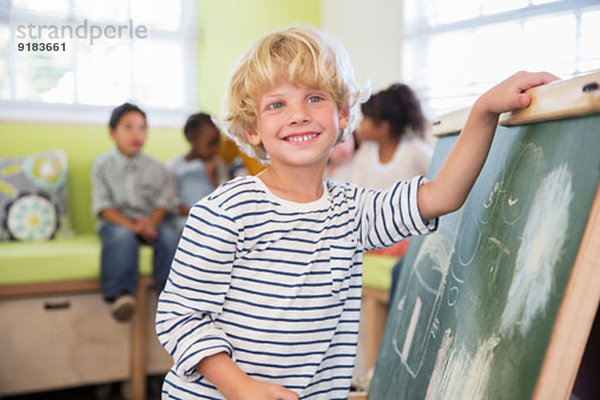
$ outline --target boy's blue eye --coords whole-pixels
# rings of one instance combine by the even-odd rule
[[[311,96],[308,100],[309,103],[320,102],[322,99],[322,97],[318,96]]]
[[[277,109],[283,107],[283,103],[281,102],[275,102],[268,105],[267,109],[272,110]]]

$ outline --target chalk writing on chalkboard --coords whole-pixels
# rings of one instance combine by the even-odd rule
[[[566,164],[562,164],[546,176],[533,196],[515,263],[515,270],[507,297],[499,334],[494,333],[487,338],[479,341],[475,353],[471,354],[464,346],[454,340],[451,329],[446,329],[438,352],[431,379],[427,391],[426,399],[455,398],[484,398],[491,369],[495,348],[504,336],[513,335],[515,330],[525,336],[533,320],[538,314],[543,312],[552,290],[554,273],[553,269],[560,257],[568,229],[569,209],[573,195],[571,184],[572,173],[568,169]],[[489,237],[490,241],[495,242],[507,255],[510,251],[495,238]],[[512,220],[504,218],[506,224],[511,224]],[[504,197],[506,202],[511,198],[509,194]],[[506,208],[501,211],[506,217]]]
[[[413,298],[405,296],[400,300],[397,308],[401,318],[410,317],[408,324],[399,324],[393,340],[393,346],[400,359],[402,364],[413,378],[418,374],[423,362],[431,338],[435,338],[437,331],[437,314],[441,304],[446,278],[454,248],[454,242],[441,232],[426,237],[411,270],[411,279],[423,289],[418,296]],[[428,271],[422,271],[423,268],[431,269]]]
[[[543,164],[543,154],[541,148],[529,143],[521,151],[506,171],[500,171],[500,179],[493,183],[487,198],[478,206],[465,207],[458,218],[457,231],[451,234],[441,231],[425,238],[411,268],[409,280],[422,289],[402,296],[397,305],[398,318],[403,322],[396,325],[393,347],[403,366],[412,377],[417,376],[428,351],[430,340],[437,337],[439,326],[438,312],[444,297],[449,308],[455,306],[459,296],[465,268],[469,267],[482,247],[495,253],[495,257],[487,257],[493,261],[489,267],[490,279],[494,280],[502,258],[510,255],[511,251],[500,239],[482,231],[481,226],[487,224],[490,218],[511,226],[527,214],[527,219],[516,258],[513,279],[504,301],[506,305],[501,319],[499,335],[509,335],[515,329],[525,335],[537,313],[543,312],[552,288],[553,268],[560,256],[568,223],[568,211],[573,195],[570,182],[571,175],[566,164],[561,165],[541,180],[537,179]],[[443,343],[439,351],[433,376],[441,376],[441,381],[431,380],[433,398],[453,398],[451,393],[446,392],[454,373],[453,369],[464,372],[466,365],[478,364],[478,378],[469,382],[476,382],[485,377],[485,360],[493,356],[493,349],[500,340],[500,336],[494,335],[480,343],[475,355],[471,356],[463,349],[454,349],[452,333],[449,329],[444,332]],[[476,394],[476,389],[463,387],[465,398]],[[458,263],[450,263],[456,250]],[[531,188],[536,183],[540,185],[536,191]],[[525,172],[531,179],[522,179]],[[471,232],[471,236],[463,235],[466,231]],[[449,369],[442,373],[438,368]],[[523,185],[529,185],[526,191]],[[553,234],[558,231],[564,234]]]
[[[502,215],[506,224],[512,225],[519,221],[525,211],[530,199],[534,192],[531,187],[539,181],[541,170],[543,166],[543,158],[541,148],[529,142],[520,152],[507,174],[505,190],[509,190],[506,201],[502,202]],[[529,174],[529,179],[521,179],[521,175]],[[521,200],[517,196],[522,196]]]

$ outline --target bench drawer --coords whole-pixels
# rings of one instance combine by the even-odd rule
[[[0,320],[4,322],[0,334],[0,342],[2,347],[0,361],[0,395],[12,394],[129,379],[131,324],[116,323],[111,316],[108,307],[101,298],[99,293],[76,294],[4,299],[0,300]]]

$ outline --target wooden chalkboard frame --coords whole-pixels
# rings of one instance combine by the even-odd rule
[[[556,399],[568,399],[571,393],[593,321],[600,303],[600,190],[597,189],[585,230],[577,253],[552,332],[551,338],[535,389],[533,399],[537,400]]]
[[[531,95],[532,101],[529,107],[517,111],[502,114],[500,118],[500,125],[511,126],[574,117],[578,117],[592,114],[600,113],[600,71],[566,80],[552,82],[546,85],[530,89],[527,93]],[[470,111],[470,106],[441,116],[432,123],[432,132],[434,136],[442,136],[459,132],[464,125]]]
[[[600,301],[600,186],[596,185],[596,192],[558,312],[534,391],[532,398],[536,400],[569,399],[586,344]],[[503,114],[500,119],[500,125],[517,125],[596,114],[600,114],[600,71],[571,79],[557,82],[531,89],[532,103],[529,108],[516,112]],[[434,136],[442,136],[460,131],[471,109],[467,108],[443,116],[432,124]],[[363,397],[350,397],[359,400]]]

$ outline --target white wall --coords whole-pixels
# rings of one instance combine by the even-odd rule
[[[340,41],[349,53],[359,84],[363,85],[370,80],[373,92],[383,89],[391,84],[400,80],[401,74],[402,11],[402,0],[322,0],[322,29]]]

